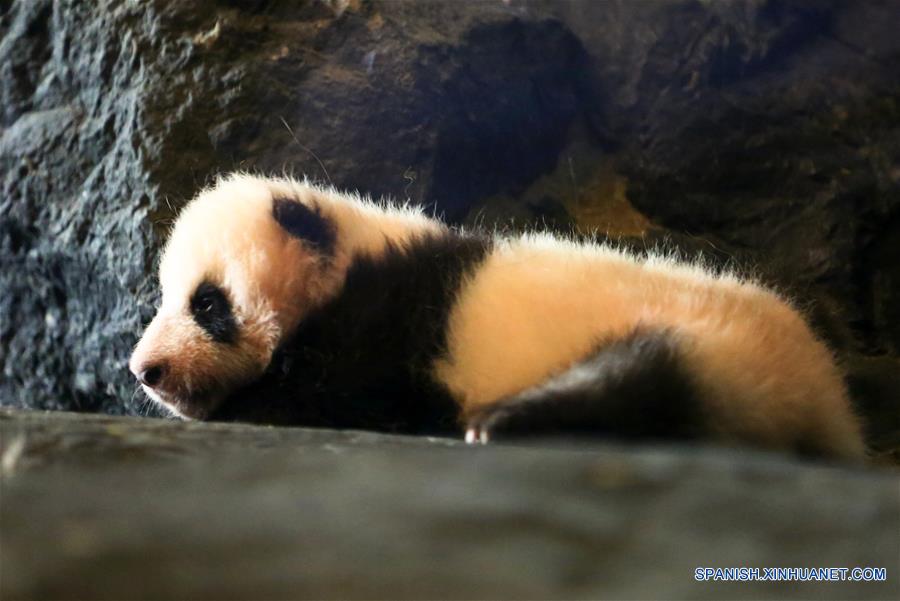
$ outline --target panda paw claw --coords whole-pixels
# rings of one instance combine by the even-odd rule
[[[477,426],[469,426],[466,431],[465,436],[465,440],[467,444],[487,444],[489,441],[489,434],[487,430]]]

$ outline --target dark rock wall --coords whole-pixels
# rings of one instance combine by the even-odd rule
[[[658,239],[665,234],[719,257],[738,257],[814,293],[849,328],[840,339],[862,371],[860,390],[884,390],[878,383],[895,371],[900,350],[900,190],[900,12],[894,2],[797,2],[782,0],[731,2],[452,2],[252,0],[156,0],[138,3],[18,0],[0,4],[0,359],[0,404],[18,406],[126,412],[144,411],[124,366],[156,300],[153,272],[160,243],[178,207],[217,173],[238,168],[299,174],[377,195],[388,194],[435,207],[452,220],[539,222]],[[860,354],[881,355],[875,365]]]

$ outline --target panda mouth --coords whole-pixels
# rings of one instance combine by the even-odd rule
[[[172,416],[186,421],[197,420],[203,420],[208,417],[216,403],[216,399],[214,395],[202,393],[197,393],[186,396],[173,394],[151,388],[142,384],[142,389],[149,398],[172,414]]]

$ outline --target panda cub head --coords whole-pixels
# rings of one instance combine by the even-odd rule
[[[162,303],[131,356],[129,367],[149,397],[183,418],[204,419],[232,389],[259,377],[270,362],[273,352],[284,336],[294,330],[304,314],[340,287],[343,249],[338,248],[337,229],[340,213],[328,197],[334,193],[290,180],[273,180],[237,175],[223,180],[191,201],[179,217],[164,250],[159,269]]]

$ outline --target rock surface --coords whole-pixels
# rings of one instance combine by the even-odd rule
[[[531,223],[675,240],[679,246],[755,266],[812,297],[838,327],[831,333],[852,366],[864,364],[856,390],[885,390],[879,383],[900,369],[900,220],[900,14],[894,3],[773,0],[718,2],[421,2],[284,0],[153,0],[141,3],[15,0],[0,9],[0,405],[126,413],[152,412],[139,398],[124,363],[157,301],[153,271],[161,241],[176,210],[217,173],[238,168],[302,174],[349,188],[437,207],[452,220]],[[894,402],[893,397],[863,400],[865,406]]]
[[[174,422],[159,420],[0,410],[2,474],[0,596],[5,599],[165,599],[313,598],[460,599],[692,598],[897,599],[900,562],[900,490],[896,471],[803,463],[773,455],[695,448],[559,447],[466,446],[455,440],[395,437],[368,433]],[[696,582],[696,567],[884,567],[887,582]]]

